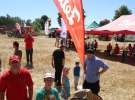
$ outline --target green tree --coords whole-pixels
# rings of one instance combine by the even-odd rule
[[[123,15],[128,15],[132,14],[132,12],[126,5],[122,5],[120,8],[115,11],[115,16],[114,14],[113,20],[117,19],[118,18]]]
[[[32,23],[31,19],[27,19],[29,20],[26,20],[26,24],[27,26],[31,26],[32,24]]]
[[[43,15],[42,17],[41,15],[41,19],[40,23],[41,21],[42,30],[44,30],[44,25],[48,20],[49,19],[47,15]]]
[[[6,25],[6,17],[4,16],[0,16],[0,26]]]
[[[61,22],[61,17],[62,17],[60,13],[58,13],[57,21],[60,27],[61,27],[62,23]]]
[[[17,23],[19,23],[22,27],[24,24],[26,22],[19,17],[12,17],[12,18],[14,21],[14,26],[16,22]]]
[[[10,30],[14,28],[15,28],[15,23],[20,23],[18,24],[23,25],[23,20],[19,17],[13,17],[7,14],[6,16],[0,16],[0,26],[6,26],[7,29]]]
[[[49,19],[49,26],[51,26],[51,19]]]
[[[41,19],[38,18],[36,19],[35,20],[32,24],[32,26],[35,32],[40,32],[42,29],[41,23]]]
[[[103,26],[111,22],[109,21],[111,20],[105,19],[103,21],[102,19],[99,23],[100,26]]]
[[[84,15],[83,13],[84,19],[86,18],[86,14],[84,8],[83,11]]]

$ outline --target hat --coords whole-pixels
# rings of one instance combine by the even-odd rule
[[[54,74],[50,73],[45,73],[44,77],[42,78],[46,79],[49,78],[53,78],[54,80]]]
[[[9,59],[10,62],[19,62],[20,61],[18,56],[14,55],[12,56],[10,56]]]
[[[89,49],[85,52],[88,54],[94,54],[94,50],[90,49]]]

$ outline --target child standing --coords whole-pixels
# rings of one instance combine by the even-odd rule
[[[16,41],[14,41],[13,44],[13,48],[15,49],[14,54],[15,55],[19,57],[20,61],[21,61],[22,56],[22,52],[23,51],[19,50],[19,43]]]
[[[80,74],[80,69],[79,62],[76,62],[75,65],[73,75],[74,73],[74,82],[75,90],[77,90],[79,80]]]
[[[64,100],[68,100],[68,99],[70,96],[70,82],[68,76],[68,75],[70,68],[64,67],[63,70],[62,84],[62,88],[61,95],[63,99]]]

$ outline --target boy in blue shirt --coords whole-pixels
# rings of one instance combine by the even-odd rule
[[[75,65],[73,75],[74,73],[74,82],[75,90],[77,90],[78,83],[79,81],[80,73],[80,69],[79,62],[76,62]]]

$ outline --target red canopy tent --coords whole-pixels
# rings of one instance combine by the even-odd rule
[[[126,34],[124,35],[132,34],[130,35],[135,34],[135,15],[124,15],[114,21],[106,25],[92,30],[87,33],[91,34],[100,35],[106,34],[108,35],[121,34]]]

